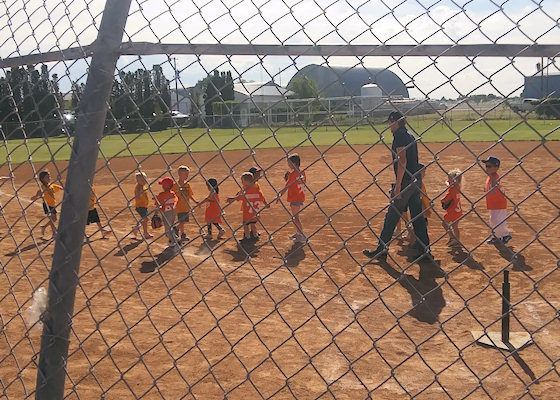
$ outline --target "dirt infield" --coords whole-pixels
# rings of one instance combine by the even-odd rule
[[[339,399],[470,398],[474,399],[557,398],[560,379],[556,366],[560,357],[559,286],[560,223],[558,218],[560,198],[559,142],[536,143],[516,142],[505,145],[487,143],[435,144],[419,149],[424,164],[436,158],[442,167],[430,165],[425,182],[437,214],[443,215],[438,199],[445,190],[445,169],[466,169],[462,204],[466,214],[461,223],[463,251],[449,249],[438,215],[432,215],[428,226],[434,255],[448,275],[441,278],[411,261],[402,241],[392,243],[388,263],[368,263],[360,251],[375,246],[384,216],[388,189],[393,180],[389,152],[384,146],[368,146],[298,149],[308,176],[308,201],[301,217],[310,242],[300,248],[288,239],[294,230],[286,206],[275,204],[262,215],[261,239],[256,246],[240,248],[229,229],[224,240],[202,241],[196,221],[186,224],[191,241],[179,254],[166,250],[167,241],[160,229],[155,240],[137,242],[129,235],[135,213],[129,205],[137,161],[121,158],[99,163],[95,181],[102,221],[109,219],[114,234],[104,241],[92,226],[85,229],[94,236],[84,245],[68,364],[67,399],[174,399],[335,398]],[[30,164],[16,168],[17,198],[9,182],[1,185],[3,210],[0,286],[1,339],[0,344],[0,378],[4,395],[9,399],[33,398],[41,330],[27,330],[23,317],[35,287],[45,286],[54,248],[53,242],[39,240],[43,209],[27,201],[37,189]],[[203,199],[208,193],[202,176],[226,179],[219,188],[222,199],[237,192],[237,177],[256,162],[267,171],[260,184],[268,201],[282,188],[286,162],[282,150],[257,150],[255,154],[245,151],[150,158],[139,162],[152,180],[185,163],[190,166],[195,199]],[[483,193],[485,174],[475,160],[491,154],[502,158],[503,183],[510,201],[512,241],[505,247],[485,244],[489,231]],[[502,269],[509,268],[513,308],[511,331],[531,333],[534,344],[512,355],[473,343],[472,330],[500,331]],[[239,229],[241,219],[238,203],[225,208],[230,228]],[[53,176],[67,164],[47,165]],[[205,210],[196,208],[195,218],[203,223]]]

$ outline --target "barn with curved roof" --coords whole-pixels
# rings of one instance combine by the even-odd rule
[[[364,68],[363,66],[351,67],[335,67],[312,64],[306,66],[297,72],[292,78],[304,76],[314,80],[325,97],[336,97],[357,96],[361,96],[361,86],[368,84],[376,84],[382,91],[384,96],[392,96],[408,98],[409,94],[405,85],[397,75],[388,69],[378,68]]]

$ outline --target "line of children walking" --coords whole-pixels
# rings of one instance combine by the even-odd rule
[[[220,201],[218,182],[216,178],[209,178],[206,183],[209,194],[205,199],[199,202],[195,199],[192,188],[188,180],[190,171],[187,166],[179,166],[177,183],[169,175],[158,181],[163,190],[154,197],[155,209],[161,213],[170,247],[188,242],[185,226],[190,220],[191,202],[196,205],[206,204],[205,219],[207,233],[202,236],[207,240],[213,238],[213,228],[218,229],[217,239],[222,239],[225,233],[223,226],[223,211]],[[241,188],[235,196],[227,198],[227,202],[241,201],[243,232],[243,241],[259,241],[257,225],[260,221],[260,214],[269,206],[260,188],[258,181],[262,172],[260,168],[254,167],[241,175]],[[500,161],[497,157],[491,156],[484,161],[488,176],[485,185],[485,196],[490,218],[489,225],[493,233],[487,243],[500,243],[507,244],[512,238],[507,226],[507,201],[498,173]],[[277,194],[276,204],[286,192],[292,218],[296,231],[291,237],[296,243],[305,243],[307,239],[300,216],[305,201],[306,173],[301,168],[301,161],[298,154],[290,154],[287,160],[289,169],[285,174],[285,187]],[[448,189],[442,201],[445,211],[442,223],[449,236],[448,246],[460,246],[460,233],[459,222],[463,215],[460,199],[462,176],[461,170],[455,169],[448,173],[447,185]],[[47,223],[41,226],[41,236],[44,237],[46,228],[50,226],[54,237],[56,233],[57,210],[55,194],[64,188],[60,185],[52,183],[49,171],[45,170],[39,173],[40,188],[31,200],[43,199],[43,209],[47,219]],[[150,191],[147,176],[143,171],[135,174],[136,184],[133,197],[135,208],[139,216],[139,224],[134,226],[132,232],[137,238],[142,228],[142,238],[149,239],[154,237],[148,230],[149,196]],[[93,185],[88,214],[88,224],[95,223],[104,237],[110,233],[109,229],[102,226],[95,205],[96,199]],[[423,183],[423,217],[427,220],[431,213],[430,202]],[[422,168],[422,177],[425,177],[425,168]]]

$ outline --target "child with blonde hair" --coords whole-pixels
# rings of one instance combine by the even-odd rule
[[[259,220],[259,212],[268,206],[261,190],[253,184],[254,180],[254,176],[250,172],[246,172],[241,175],[241,181],[243,188],[237,193],[235,197],[231,197],[227,199],[228,203],[235,201],[242,201],[242,206],[243,224],[244,232],[243,241],[258,240],[260,235],[257,231],[256,225]]]
[[[189,201],[193,201],[196,205],[198,203],[193,196],[193,191],[188,181],[190,170],[186,165],[182,165],[178,167],[178,179],[171,189],[177,195],[178,201],[175,210],[177,217],[177,227],[181,242],[187,242],[189,239],[185,232],[185,226],[186,222],[189,222],[191,209]]]
[[[443,199],[441,200],[442,208],[446,211],[443,217],[442,225],[448,233],[450,238],[447,244],[453,247],[460,246],[460,236],[459,221],[463,214],[460,201],[461,192],[462,172],[458,169],[454,169],[448,172],[448,176],[447,183],[448,189]]]
[[[148,192],[149,192],[147,176],[145,172],[138,172],[134,175],[137,183],[135,187],[134,192],[135,209],[140,217],[140,224],[142,228],[143,232],[143,238],[153,238],[153,235],[148,232],[148,207],[149,203]],[[139,232],[139,227],[135,225],[132,231],[136,239]]]
[[[56,228],[55,224],[57,220],[56,199],[54,194],[63,189],[62,185],[51,183],[51,176],[49,170],[44,170],[39,173],[38,178],[40,182],[40,188],[35,195],[31,197],[31,201],[34,201],[43,196],[43,210],[48,219],[46,225],[41,225],[41,237],[44,237],[47,226],[51,227],[53,238],[56,233]]]

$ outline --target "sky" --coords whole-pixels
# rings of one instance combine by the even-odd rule
[[[286,44],[409,44],[553,44],[560,45],[560,1],[553,0],[363,0],[133,0],[123,41],[171,43]],[[173,79],[175,62],[179,73],[178,86],[189,87],[214,69],[231,70],[234,78],[263,82],[272,80],[285,86],[296,71],[311,63],[345,66],[363,65],[374,68],[388,68],[395,73],[410,87],[410,97],[451,98],[472,94],[520,95],[524,75],[534,75],[539,58],[482,57],[475,59],[460,57],[403,57],[368,57],[361,59],[354,57],[297,57],[211,56],[164,55],[140,57],[120,57],[117,66],[121,70],[151,69],[154,64],[162,64],[166,77]],[[96,38],[105,0],[5,0],[0,6],[0,57],[11,57],[91,44]],[[71,81],[86,79],[87,60],[50,63],[51,73],[58,73],[62,90],[68,90]],[[560,73],[558,62],[544,59],[550,73]]]

